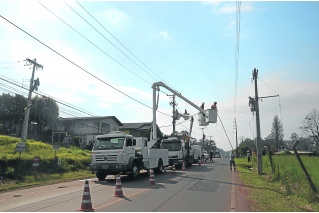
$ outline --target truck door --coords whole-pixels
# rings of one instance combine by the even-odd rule
[[[123,152],[124,156],[123,154],[124,160],[126,162],[128,162],[131,156],[135,156],[135,150],[133,144],[133,139],[129,137],[126,138],[126,143],[124,149],[124,154]],[[136,141],[135,142],[136,144]]]

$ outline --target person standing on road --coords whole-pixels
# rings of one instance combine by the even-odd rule
[[[251,157],[249,149],[247,152],[247,157],[248,163],[251,162]]]
[[[234,170],[234,172],[236,172],[235,157],[235,156],[234,152],[231,152],[230,157],[230,171],[232,171],[232,166]]]
[[[210,159],[210,162],[214,163],[213,160],[213,151],[210,151],[210,157],[209,155]]]

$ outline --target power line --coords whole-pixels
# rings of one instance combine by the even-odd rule
[[[236,118],[236,114],[237,98],[237,93],[238,75],[239,57],[239,53],[240,35],[240,12],[241,2],[239,1],[240,2],[236,2],[236,43],[235,60],[235,81],[234,98],[234,118]]]
[[[83,110],[78,108],[78,109],[74,106],[72,106],[72,105],[65,102],[65,103],[62,101],[58,99],[48,95],[44,93],[42,95],[42,93],[38,91],[36,91],[32,92],[43,97],[45,97],[50,98],[54,100],[58,103],[60,104],[76,110],[88,115],[92,116],[96,116],[96,115],[86,112]],[[12,82],[13,81],[7,80],[10,78],[5,79],[1,77],[0,78],[0,79],[16,86],[17,86],[21,87],[16,83]],[[23,92],[20,90],[14,89],[14,90],[19,92],[23,94]],[[23,87],[25,86],[21,86],[22,89],[28,90],[30,89]],[[28,94],[26,93],[24,93],[24,95]]]
[[[105,84],[115,90],[129,98],[142,105],[150,109],[152,109],[153,108],[149,106],[134,98],[118,89],[101,79],[91,73],[74,62],[64,56],[58,52],[41,41],[24,30],[7,19],[1,15],[0,16],[2,18],[20,30],[34,39],[52,51],[72,64],[88,74],[92,77]],[[160,113],[167,116],[171,116],[159,111],[158,112]]]
[[[233,149],[233,147],[228,136],[223,124],[221,119],[219,115],[220,114],[217,114],[219,119],[221,123],[223,128],[228,140],[230,145],[231,145],[232,151]]]
[[[144,63],[134,54],[123,44],[108,30],[89,12],[77,1],[77,2],[82,9],[88,13],[99,25],[115,39],[119,44],[123,47],[133,56],[142,64],[149,70],[154,74],[160,79],[168,85],[170,84],[167,83],[159,76]]]
[[[258,77],[256,77],[270,89],[275,93],[278,94],[279,102],[280,115],[281,119],[281,123],[282,123],[282,119],[281,106],[280,96],[279,93],[278,93],[267,84],[261,79]]]
[[[119,51],[131,61],[135,64],[151,77],[155,80],[157,80],[144,69],[134,61],[126,54],[121,50],[114,44],[101,33],[93,26],[84,18],[74,9],[68,4],[65,1],[65,4],[67,4],[71,10],[72,10],[81,18],[89,25],[98,33],[114,47]],[[81,5],[80,6],[83,8]]]
[[[22,62],[27,61],[25,60],[18,60],[20,61],[16,61],[4,62],[0,62],[0,64],[10,64]]]
[[[54,13],[40,2],[37,2],[40,4],[51,13],[59,19],[68,26],[82,37],[106,55],[125,69],[127,70],[133,74],[137,77],[144,81],[146,83],[150,85],[152,85],[144,79],[139,76],[128,68],[121,63],[110,55],[103,50],[91,41],[88,39],[78,31],[75,29],[70,25]]]
[[[1,15],[0,16],[2,18],[20,30],[34,39],[52,51],[61,57],[75,66],[81,70],[85,72],[92,77],[105,84],[115,90],[129,98],[142,105],[148,108],[152,109],[152,107],[148,106],[145,104],[132,97],[118,89],[106,82],[96,76],[91,73],[74,62],[64,56],[63,55],[47,45],[41,41],[24,30],[7,19]],[[159,111],[158,112],[164,115],[171,116]]]

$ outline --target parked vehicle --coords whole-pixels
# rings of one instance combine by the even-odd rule
[[[194,151],[194,163],[198,163],[201,158],[202,155],[204,151],[204,148],[202,146],[198,145],[193,145],[192,148]]]
[[[134,137],[131,135],[118,131],[107,134],[97,136],[92,152],[92,162],[90,165],[90,169],[95,176],[100,180],[105,179],[107,175],[114,175],[118,174],[129,175],[130,178],[135,179],[139,174],[140,170],[144,169],[147,170],[154,169],[154,172],[161,173],[164,167],[168,166],[168,150],[166,149],[153,148],[152,146],[148,147],[148,142],[146,138],[140,137]]]
[[[186,165],[192,165],[193,162],[194,164],[194,149],[191,148],[188,144],[188,143],[183,140],[176,137],[171,137],[167,139],[163,139],[161,142],[161,148],[166,149],[168,149],[169,161],[169,165],[171,166],[175,165],[180,168],[182,167],[182,163],[185,162]]]
[[[221,158],[222,157],[220,153],[218,151],[214,153],[214,158]]]

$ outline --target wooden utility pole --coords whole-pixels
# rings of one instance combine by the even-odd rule
[[[28,97],[27,101],[27,105],[26,107],[24,120],[22,130],[22,134],[21,136],[22,142],[26,142],[27,134],[28,125],[30,109],[31,102],[31,98],[33,90],[34,76],[35,69],[39,68],[43,69],[43,66],[37,63],[36,60],[37,59],[31,60],[27,58],[26,61],[30,63],[28,64],[33,64],[33,69],[30,84]]]
[[[240,157],[239,156],[238,149],[238,143],[237,130],[237,126],[236,117],[235,120],[235,129],[236,133],[235,131],[236,135],[236,158]]]
[[[259,175],[263,173],[262,170],[262,148],[261,139],[260,126],[259,109],[259,103],[257,81],[258,74],[258,70],[255,68],[254,67],[253,74],[253,79],[255,83],[255,101],[256,119],[257,136],[256,140],[257,154],[257,159],[258,173]]]
[[[204,127],[199,129],[202,129],[203,135],[203,140],[202,145],[203,143],[203,147],[204,149],[204,144],[205,138],[204,129],[207,127]]]
[[[172,96],[173,97],[173,101],[169,103],[171,104],[170,105],[174,106],[173,107],[173,123],[172,121],[173,125],[173,137],[175,135],[175,131],[176,121],[176,116],[177,116],[175,111],[175,107],[177,104],[175,102],[175,95],[174,94],[172,95],[166,95],[168,96]]]

